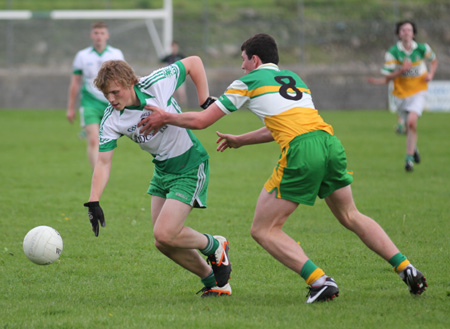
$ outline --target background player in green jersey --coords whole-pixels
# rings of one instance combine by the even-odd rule
[[[247,74],[232,83],[221,97],[204,111],[179,114],[167,113],[155,107],[147,107],[155,112],[140,122],[142,132],[148,132],[168,124],[193,129],[202,129],[208,127],[226,114],[231,113],[245,106],[260,118],[265,125],[260,129],[240,135],[233,135],[218,133],[218,151],[254,144],[275,141],[280,144],[281,152],[280,159],[271,176],[265,184],[259,196],[251,229],[252,237],[277,260],[300,275],[310,285],[307,303],[331,300],[339,294],[337,283],[311,261],[297,242],[283,231],[283,225],[299,204],[313,205],[317,196],[324,198],[329,208],[342,225],[353,232],[372,250],[391,264],[395,270],[408,286],[411,293],[420,294],[424,291],[427,285],[425,278],[401,253],[381,227],[372,219],[359,212],[353,200],[351,187],[352,175],[348,172],[345,152],[339,140],[334,136],[332,127],[323,121],[313,104],[310,91],[304,82],[292,71],[279,69],[277,65],[279,60],[276,42],[272,37],[266,34],[257,34],[242,44],[242,68]]]
[[[92,42],[91,46],[79,51],[74,58],[73,67],[73,72],[69,88],[67,111],[67,117],[70,123],[73,123],[76,115],[75,104],[77,98],[80,94],[80,121],[87,138],[87,151],[90,164],[94,168],[98,153],[98,141],[99,127],[105,108],[109,105],[103,94],[92,84],[101,66],[105,61],[115,59],[124,59],[122,51],[107,44],[109,38],[109,34],[107,26],[104,22],[97,22],[92,25],[90,35]]]
[[[173,126],[165,126],[150,136],[145,136],[138,131],[137,123],[152,112],[143,108],[147,105],[156,105],[172,113],[182,112],[173,96],[174,91],[185,81],[187,74],[191,77],[197,89],[199,103],[204,107],[211,102],[205,72],[200,57],[189,57],[156,71],[147,76],[138,78],[132,69],[125,61],[117,60],[108,61],[103,64],[94,83],[103,93],[110,103],[105,111],[100,128],[99,141],[99,155],[94,169],[89,200],[85,205],[89,210],[89,216],[94,233],[97,237],[99,233],[99,224],[105,226],[104,214],[99,202],[101,196],[109,178],[113,153],[117,145],[117,140],[123,136],[128,137],[153,156],[154,170],[148,191],[151,196],[151,213],[156,247],[165,255],[181,266],[198,276],[204,285],[202,297],[210,296],[231,295],[231,288],[228,282],[231,270],[231,264],[228,257],[229,242],[222,236],[215,236],[200,233],[185,225],[186,218],[193,208],[205,208],[209,177],[208,154],[196,137],[189,130]],[[207,256],[211,266],[201,257],[197,250]]]
[[[432,80],[435,74],[437,68],[438,62],[435,54],[428,44],[424,43],[419,43],[415,41],[416,27],[414,23],[410,21],[403,21],[396,24],[396,31],[399,41],[386,52],[384,65],[381,71],[385,76],[384,78],[376,78],[372,77],[367,80],[373,84],[385,84],[392,80],[394,85],[393,94],[396,107],[402,122],[405,122],[406,134],[406,147],[405,170],[409,172],[413,170],[413,163],[419,163],[421,159],[417,147],[417,120],[422,114],[425,104],[428,82]],[[427,62],[429,63],[430,69],[427,68]]]

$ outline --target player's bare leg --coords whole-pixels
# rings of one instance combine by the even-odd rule
[[[309,285],[309,292],[307,297],[306,303],[313,303],[331,300],[339,295],[339,290],[335,281],[329,277],[308,258],[298,243],[281,230],[287,219],[298,206],[295,202],[276,198],[276,193],[269,194],[263,187],[259,197],[251,230],[252,237],[266,250],[276,259],[289,268],[302,276]]]
[[[166,199],[156,196],[152,196],[152,217],[154,228],[155,244],[158,249],[165,255],[181,266],[202,278],[206,276],[211,272],[211,268],[196,250],[198,249],[204,249],[208,242],[206,236],[184,225],[185,220],[190,212],[192,207],[179,201],[171,199]]]
[[[371,249],[391,264],[400,277],[407,285],[412,294],[422,294],[428,285],[423,274],[414,267],[405,256],[402,255],[394,244],[378,223],[358,211],[354,203],[350,185],[349,185],[334,192],[325,199],[327,204],[342,225],[357,234],[362,241]]]
[[[297,208],[298,204],[291,201],[276,198],[276,193],[269,193],[263,188],[260,194],[257,204],[251,230],[251,234],[254,239],[277,260],[297,273],[300,273],[303,266],[308,258],[298,243],[284,232],[282,230],[283,225],[292,212]]]
[[[406,145],[406,151],[408,155],[413,155],[416,149],[417,145],[417,127],[418,115],[414,112],[409,112],[406,124],[407,128]]]
[[[90,124],[85,126],[84,128],[86,133],[87,143],[87,150],[89,161],[91,165],[92,169],[94,169],[96,161],[97,161],[99,145],[99,139],[98,141],[99,133],[99,124],[94,123],[96,124]]]
[[[369,248],[388,261],[396,254],[400,252],[379,224],[369,217],[359,212],[354,203],[350,184],[347,186],[337,190],[325,199],[327,205],[342,225],[356,234]]]
[[[405,166],[405,170],[409,172],[413,171],[414,162],[419,164],[420,160],[420,157],[417,150],[417,126],[418,114],[414,112],[409,112],[407,117],[406,124],[406,153]]]

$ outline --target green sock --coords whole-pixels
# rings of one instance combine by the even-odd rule
[[[398,253],[392,257],[389,261],[390,264],[393,268],[395,272],[400,273],[404,268],[410,264],[409,259],[408,261],[407,257],[400,253]]]
[[[219,243],[212,235],[204,233],[204,235],[208,238],[208,242],[207,246],[203,249],[200,249],[200,252],[206,256],[208,256],[214,253],[217,249],[219,245]]]
[[[301,270],[300,276],[305,280],[307,280],[310,275],[318,268],[311,260],[308,260],[303,266]]]
[[[210,274],[204,278],[201,279],[201,281],[204,285],[206,287],[210,288],[216,286],[216,284],[215,277],[213,271],[211,270]]]
[[[324,271],[316,266],[311,260],[308,260],[303,266],[301,270],[300,275],[306,282],[309,285],[313,284],[314,282],[320,278],[325,275]]]
[[[409,161],[413,162],[414,160],[414,156],[412,155],[407,154],[405,160],[405,161]]]
[[[389,261],[389,262],[392,267],[396,267],[400,264],[405,260],[406,260],[406,256],[400,253],[398,253],[392,257]]]

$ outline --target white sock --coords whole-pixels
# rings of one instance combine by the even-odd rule
[[[414,272],[417,271],[413,265],[411,264],[408,265],[399,273],[398,274],[402,280],[405,278],[405,270],[409,268],[413,270]]]
[[[325,283],[327,277],[328,276],[324,275],[322,276],[316,280],[311,284],[311,287],[316,287],[323,286]]]

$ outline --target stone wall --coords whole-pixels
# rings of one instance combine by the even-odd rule
[[[312,92],[314,103],[318,109],[336,110],[345,109],[387,109],[387,87],[370,85],[364,81],[368,75],[378,74],[376,72],[360,71],[359,73],[352,70],[335,71],[324,68],[305,69],[293,67],[288,68],[297,72],[310,88]],[[68,91],[71,75],[71,71],[54,71],[34,69],[32,70],[0,70],[0,89],[2,93],[0,100],[0,109],[66,109]],[[231,82],[242,75],[243,71],[238,68],[231,69],[207,69],[211,95],[220,96]],[[188,80],[187,85],[189,104],[189,108],[198,108],[194,85]]]

